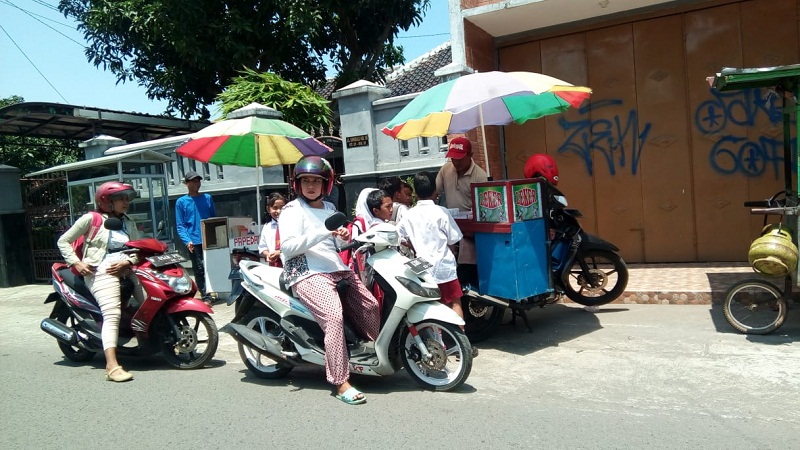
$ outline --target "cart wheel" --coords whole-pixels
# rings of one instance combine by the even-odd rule
[[[494,331],[500,324],[505,312],[505,308],[501,306],[483,301],[470,296],[464,296],[462,299],[462,308],[464,313],[465,327],[465,332],[471,343],[479,342],[489,338]]]
[[[726,319],[734,328],[743,333],[750,334],[767,334],[779,328],[785,320],[787,315],[787,302],[780,289],[771,283],[760,279],[748,279],[740,282],[731,287],[726,294],[723,306],[723,311]]]

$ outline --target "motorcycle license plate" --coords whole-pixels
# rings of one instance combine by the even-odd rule
[[[180,263],[186,261],[186,260],[183,256],[176,252],[174,253],[168,253],[145,258],[150,262],[156,267],[160,267],[168,265]]]
[[[430,268],[434,266],[422,258],[418,257],[413,259],[406,262],[405,265],[416,274],[418,275],[424,272]]]

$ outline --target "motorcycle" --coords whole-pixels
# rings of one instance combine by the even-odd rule
[[[512,308],[513,317],[520,316],[527,325],[526,316],[521,312],[536,306],[542,307],[558,301],[564,296],[576,303],[589,307],[595,307],[612,302],[623,294],[628,282],[628,270],[624,261],[618,254],[619,248],[611,243],[584,231],[578,220],[582,215],[579,210],[567,208],[568,202],[558,189],[542,180],[544,202],[550,233],[548,247],[552,290],[547,293],[515,301],[480,294],[474,289],[478,282],[472,276],[461,280],[464,291],[462,301],[465,317],[467,334],[472,342],[478,342],[489,337],[501,322],[507,308]]]
[[[235,303],[235,312],[239,311],[241,300],[236,302],[236,299],[240,297],[243,290],[241,283],[242,279],[241,272],[239,265],[240,261],[244,260],[253,261],[261,261],[258,252],[247,248],[235,248],[231,250],[230,262],[231,260],[231,269],[228,278],[231,282],[231,292],[229,296],[229,303]]]
[[[121,289],[122,309],[117,350],[119,354],[143,356],[160,352],[170,365],[179,369],[195,369],[203,366],[213,357],[218,345],[218,330],[210,315],[214,310],[195,297],[197,287],[180,264],[187,260],[177,253],[166,253],[167,245],[155,239],[147,238],[126,242],[124,253],[139,253],[142,262],[131,268],[144,288],[145,298],[140,304],[132,295],[134,283],[122,278]],[[57,339],[59,348],[66,358],[75,362],[87,362],[97,353],[103,351],[101,332],[103,317],[100,309],[81,276],[74,274],[65,263],[56,263],[51,266],[53,290],[44,303],[54,303],[50,317],[42,320],[40,328]],[[105,219],[104,226],[109,229],[121,229],[122,223],[118,218]]]
[[[382,288],[381,325],[377,341],[371,342],[361,340],[345,319],[345,335],[350,356],[349,363],[351,373],[378,376],[390,375],[405,367],[412,378],[424,388],[442,391],[455,389],[465,382],[472,368],[472,346],[460,327],[464,321],[448,307],[439,302],[440,293],[434,280],[424,271],[431,266],[420,258],[410,260],[398,252],[399,240],[395,225],[381,224],[358,236],[349,244],[339,249],[363,252],[366,257],[366,268],[362,276]],[[295,367],[305,364],[325,366],[324,334],[305,306],[295,298],[282,281],[282,270],[259,262],[242,260],[240,264],[244,290],[239,298],[229,300],[229,304],[240,299],[240,308],[233,320],[220,331],[230,333],[238,343],[239,353],[249,371],[259,378],[274,379],[285,377]],[[336,230],[348,221],[342,213],[335,213],[324,222],[328,230]],[[346,281],[337,286],[340,297],[347,287]]]

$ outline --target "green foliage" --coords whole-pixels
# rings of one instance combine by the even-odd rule
[[[298,83],[287,81],[272,73],[259,73],[246,67],[217,98],[221,103],[221,110],[224,117],[234,110],[255,102],[274,108],[284,114],[283,119],[311,134],[317,129],[324,128],[330,125],[332,113],[328,105],[329,102],[316,93],[307,86]]]
[[[20,169],[22,175],[62,164],[78,161],[84,152],[78,147],[78,142],[70,140],[37,138],[29,138],[21,136],[13,136],[1,135],[0,140],[0,164],[12,166]],[[0,99],[0,108],[24,102],[23,98],[18,95]]]
[[[338,73],[336,88],[358,79],[381,81],[389,67],[403,63],[402,49],[394,46],[394,39],[399,31],[420,23],[430,0],[198,0],[186,1],[164,0],[59,0],[59,10],[77,21],[89,45],[85,53],[89,61],[115,74],[119,82],[134,81],[146,87],[149,98],[169,101],[169,113],[178,113],[183,117],[209,118],[208,107],[237,74],[240,67],[249,67],[258,72],[272,72],[285,79],[311,86],[325,82],[325,63],[328,58]]]

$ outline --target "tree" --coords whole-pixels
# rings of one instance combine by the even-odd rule
[[[260,103],[283,112],[283,119],[290,123],[311,134],[330,125],[332,112],[328,106],[329,102],[313,91],[308,86],[284,80],[277,75],[270,73],[258,73],[251,69],[245,68],[217,98],[221,103],[221,109],[223,116],[227,116],[232,111],[254,102]]]
[[[272,72],[287,80],[313,86],[325,82],[325,63],[327,57],[338,72],[336,86],[340,87],[356,79],[382,81],[387,69],[403,62],[402,49],[394,46],[394,39],[399,31],[420,23],[430,0],[201,0],[185,1],[163,0],[60,0],[59,8],[66,16],[76,19],[89,45],[85,52],[89,61],[115,74],[119,82],[134,81],[146,87],[149,98],[169,101],[169,113],[177,112],[183,117],[198,116],[203,119],[209,118],[208,106],[243,66],[259,72]]]
[[[22,175],[58,165],[78,161],[83,155],[83,151],[78,146],[78,142],[73,140],[38,138],[29,138],[21,136],[0,135],[0,163],[19,168]],[[19,96],[13,96],[5,98],[0,98],[0,108],[24,102],[24,98]]]

